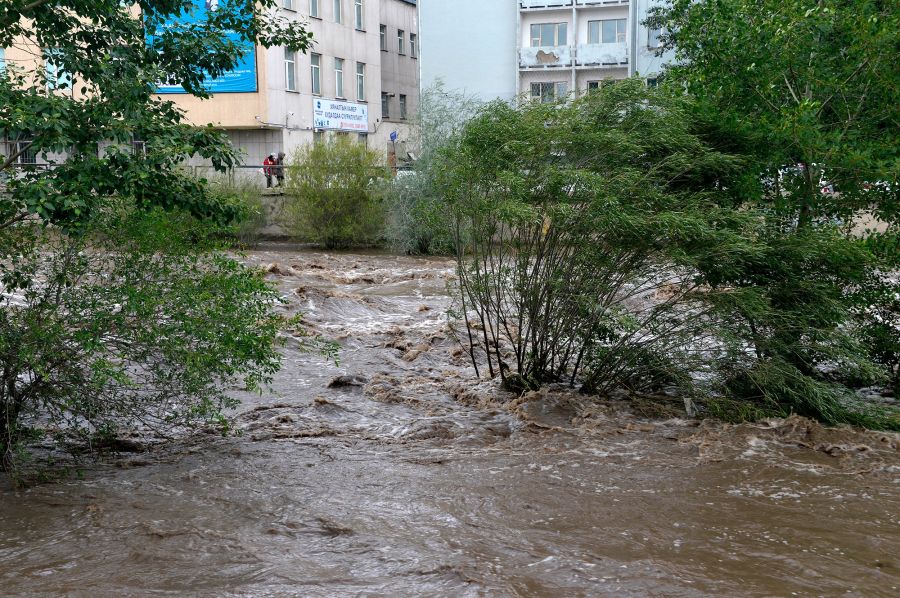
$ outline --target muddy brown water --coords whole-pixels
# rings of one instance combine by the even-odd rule
[[[297,352],[294,340],[287,343],[284,368],[268,393],[244,396],[237,418],[240,436],[192,438],[90,469],[83,478],[21,490],[0,489],[0,596],[900,596],[900,438],[896,435],[826,428],[799,418],[736,426],[683,419],[648,420],[631,413],[626,403],[595,404],[559,388],[510,401],[487,382],[478,382],[446,325],[451,262],[381,255],[334,255],[268,247],[247,256],[254,264],[269,265],[292,309],[305,311],[309,328],[342,343],[340,365]],[[362,376],[349,386],[328,388],[329,381],[338,376]]]

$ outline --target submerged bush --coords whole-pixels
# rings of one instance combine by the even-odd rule
[[[721,209],[696,181],[734,165],[730,158],[710,150],[691,131],[683,106],[634,80],[565,104],[526,104],[517,109],[499,102],[489,106],[466,126],[454,147],[444,153],[442,182],[456,221],[455,230],[466,230],[469,234],[456,238],[462,306],[475,312],[479,330],[469,330],[469,340],[486,351],[488,373],[500,376],[508,387],[533,388],[549,381],[580,381],[591,392],[605,392],[618,385],[640,390],[689,381],[686,372],[706,309],[697,299],[703,282],[695,274],[703,261],[716,261],[720,254],[745,250],[739,229],[748,215]]]
[[[846,422],[881,427],[899,427],[897,416],[861,403],[851,391],[854,383],[876,384],[885,381],[885,369],[870,360],[853,320],[853,290],[864,287],[877,262],[863,246],[826,224],[803,227],[752,202],[738,201],[727,183],[741,166],[740,159],[712,150],[694,131],[690,101],[629,81],[565,103],[528,103],[516,108],[497,102],[481,111],[442,154],[439,180],[453,214],[462,312],[467,314],[467,340],[475,370],[483,366],[509,389],[523,390],[558,381],[580,384],[585,391],[602,394],[621,387],[637,393],[653,393],[675,387],[706,402],[723,413],[769,415],[800,413],[830,423]],[[882,325],[879,346],[890,347],[883,337],[897,335]]]
[[[222,177],[212,180],[209,185],[209,193],[212,199],[230,207],[235,216],[233,221],[222,226],[221,234],[234,239],[239,246],[246,247],[253,246],[258,242],[261,230],[267,225],[265,210],[262,193],[257,185],[249,180]]]
[[[328,141],[314,143],[299,150],[292,158],[287,168],[286,201],[284,211],[284,219],[288,229],[300,239],[330,248],[343,248],[376,244],[383,236],[384,212],[382,204],[382,181],[387,178],[387,171],[378,152],[368,150],[364,145],[339,137]]]
[[[217,225],[198,221],[185,214],[141,210],[120,206],[68,230],[25,223],[1,231],[3,295],[0,299],[0,350],[4,383],[0,387],[0,455],[3,469],[14,477],[30,440],[39,436],[64,448],[95,449],[115,435],[137,428],[167,434],[174,429],[206,423],[227,424],[222,411],[236,403],[225,392],[236,385],[254,389],[265,383],[278,368],[281,360],[274,344],[283,319],[273,311],[279,296],[258,271],[247,268],[204,242]]]

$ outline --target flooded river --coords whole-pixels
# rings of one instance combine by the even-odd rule
[[[332,255],[272,248],[252,253],[247,259],[267,267],[295,311],[304,311],[309,329],[341,343],[340,365],[300,352],[288,341],[283,369],[268,393],[243,396],[235,436],[194,438],[92,468],[81,478],[19,491],[0,489],[0,595],[13,596],[686,596],[900,596],[900,438],[896,435],[824,428],[801,418],[735,426],[679,418],[645,419],[620,401],[597,405],[564,390],[551,390],[510,401],[486,382],[478,382],[446,323],[451,262],[379,255]]]

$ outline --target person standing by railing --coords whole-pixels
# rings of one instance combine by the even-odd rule
[[[272,188],[272,180],[276,163],[277,163],[275,156],[275,154],[269,154],[265,159],[263,163],[263,173],[266,179],[266,188]]]
[[[285,154],[284,152],[280,152],[275,162],[274,173],[276,177],[277,181],[276,187],[283,187],[285,178],[285,173],[284,162]]]

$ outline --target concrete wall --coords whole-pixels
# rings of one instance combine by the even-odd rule
[[[518,5],[515,0],[419,0],[421,37],[421,78],[423,87],[428,87],[441,78],[449,89],[460,90],[485,100],[500,98],[511,100],[516,94],[517,50],[516,26]]]
[[[389,117],[378,124],[376,132],[370,140],[370,147],[380,150],[389,150],[390,132],[398,132],[398,138],[404,146],[411,141],[410,123],[414,122],[419,104],[419,57],[421,53],[420,39],[417,39],[416,55],[411,54],[410,33],[420,38],[417,5],[406,0],[380,0],[380,24],[386,26],[387,39],[386,50],[381,51],[381,91],[390,95],[389,100]],[[400,119],[400,95],[405,95],[407,103],[407,119]],[[404,31],[405,54],[399,54],[398,30]],[[372,108],[381,117],[381,97],[372,100]],[[399,154],[404,153],[397,148]]]
[[[636,4],[638,18],[635,51],[635,72],[643,77],[653,77],[662,71],[665,64],[674,61],[674,52],[666,52],[661,57],[655,55],[655,49],[648,47],[648,28],[641,23],[646,19],[648,10],[652,7],[664,3],[659,0],[633,0]]]

